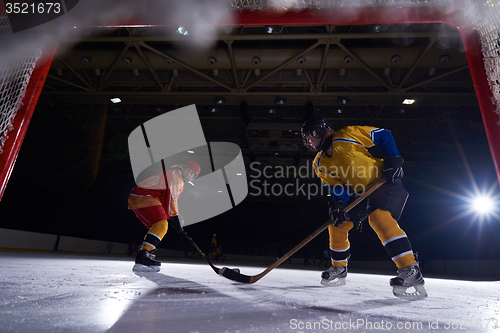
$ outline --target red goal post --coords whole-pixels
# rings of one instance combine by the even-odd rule
[[[235,12],[234,25],[304,25],[361,24],[430,23],[445,23],[454,27],[460,32],[466,52],[470,70],[497,177],[500,181],[500,26],[500,0],[485,0],[481,1],[465,0],[380,0],[373,6],[374,1],[365,0],[227,0],[228,5]],[[47,50],[41,57],[35,49],[33,56],[24,56],[27,63],[11,65],[0,58],[0,201],[12,171],[54,55],[54,50]],[[0,38],[8,25],[5,14],[0,12]],[[140,18],[131,25],[155,24],[155,22],[144,22],[144,18]],[[447,10],[450,5],[461,10]],[[16,90],[11,88],[15,82]]]

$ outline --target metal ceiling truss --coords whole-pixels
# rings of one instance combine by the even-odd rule
[[[91,92],[102,102],[109,95],[120,94],[129,96],[130,101],[139,95],[161,99],[181,99],[187,97],[197,97],[205,102],[196,104],[209,104],[209,100],[218,94],[226,98],[228,104],[238,105],[245,99],[259,98],[277,89],[281,94],[298,97],[289,101],[301,106],[309,98],[334,97],[344,92],[353,96],[374,93],[392,96],[401,96],[422,86],[468,68],[465,54],[457,54],[455,58],[460,57],[458,68],[436,62],[434,66],[444,68],[438,76],[417,82],[409,80],[439,38],[459,39],[458,33],[429,31],[423,32],[382,32],[374,34],[333,32],[332,26],[327,26],[324,33],[286,33],[286,29],[280,34],[233,34],[218,36],[220,42],[216,50],[196,52],[191,50],[191,64],[176,57],[171,45],[179,40],[179,36],[147,35],[148,29],[140,29],[144,35],[87,37],[82,40],[77,51],[65,61],[61,55],[54,60],[53,68],[61,70],[68,69],[71,77],[51,75],[52,82],[47,83],[54,88],[48,93],[61,95],[68,98]],[[350,41],[362,40],[427,39],[426,48],[405,48],[398,47],[371,49],[345,46]],[[419,54],[407,69],[405,75],[396,86],[387,73],[394,69],[402,69],[400,65],[388,63],[382,65],[381,57],[391,53],[403,52]],[[83,65],[78,58],[86,52],[95,57],[112,56],[113,51],[99,53],[91,49],[97,43],[121,43],[125,45],[107,68],[98,68],[105,64],[97,58]],[[310,42],[308,47],[283,50],[280,46],[274,48],[267,45],[262,48],[245,48],[244,42],[295,41]],[[271,54],[290,55],[270,68],[268,60],[262,64],[240,63],[239,58],[258,58],[258,53],[266,51]],[[142,90],[136,81],[121,72],[129,72],[144,68],[153,76]],[[310,54],[313,50],[320,53],[318,67],[297,63],[297,59]],[[342,52],[352,58],[351,63],[327,65],[327,59]],[[97,85],[84,79],[78,71],[82,72],[89,78],[88,70],[104,70]],[[137,57],[142,64],[136,62],[128,68],[120,63],[127,53]],[[207,54],[216,54],[217,58],[225,57],[213,64],[207,65]],[[340,70],[342,83],[332,79],[332,70]],[[352,72],[355,79],[345,79],[345,71]],[[293,70],[305,74],[293,79]],[[449,93],[453,98],[463,96],[463,91],[455,94]],[[179,70],[185,71],[182,82],[179,77]],[[375,54],[385,52],[373,61]],[[241,42],[235,50],[234,41]],[[217,79],[219,71],[226,74]],[[136,53],[128,52],[132,46]],[[252,75],[256,69],[262,73]],[[364,75],[360,69],[370,75]],[[416,90],[417,95],[423,91]],[[412,86],[405,86],[407,82]]]
[[[211,50],[181,49],[183,36],[167,33],[159,27],[124,29],[93,28],[78,32],[80,42],[69,51],[65,46],[75,42],[72,36],[66,36],[61,43],[61,52],[54,60],[40,103],[53,103],[75,121],[71,108],[82,110],[93,104],[108,105],[106,145],[115,137],[128,133],[143,122],[160,114],[188,104],[197,105],[207,140],[235,142],[241,146],[247,162],[254,160],[277,165],[304,164],[314,155],[302,147],[299,130],[304,117],[312,115],[325,116],[338,127],[354,124],[384,126],[391,129],[409,160],[430,159],[428,153],[439,148],[428,144],[426,150],[421,147],[433,139],[445,122],[466,124],[478,114],[477,103],[459,33],[441,24],[421,24],[408,28],[405,24],[392,31],[389,25],[380,26],[377,33],[370,33],[373,25],[282,26],[276,34],[265,33],[265,27],[234,27],[218,37],[216,46]],[[401,102],[408,97],[415,99],[416,105],[404,106]],[[108,100],[119,96],[123,103],[114,106]],[[114,162],[103,149],[103,158]],[[79,126],[85,127],[85,119],[79,119]]]

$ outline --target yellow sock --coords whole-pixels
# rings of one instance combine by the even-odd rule
[[[168,220],[162,220],[152,225],[147,234],[141,247],[141,250],[154,251],[158,245],[167,232],[168,228]]]
[[[387,252],[398,268],[406,267],[416,262],[410,243],[404,231],[399,226],[397,222],[389,211],[377,209],[369,215],[369,223],[382,243]]]
[[[350,255],[350,243],[348,239],[348,234],[349,230],[353,228],[353,222],[346,222],[338,227],[331,225],[328,227],[330,239],[330,253],[332,265],[336,267],[347,265],[348,259]]]

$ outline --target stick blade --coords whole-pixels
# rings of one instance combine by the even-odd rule
[[[242,283],[250,283],[251,277],[240,273],[238,269],[231,269],[227,267],[222,267],[224,268],[220,269],[219,274],[220,275],[228,279]]]

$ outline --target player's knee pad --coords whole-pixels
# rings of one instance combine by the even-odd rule
[[[398,268],[404,267],[415,262],[411,244],[403,230],[399,226],[397,222],[389,211],[378,209],[369,215],[369,223],[376,233],[389,256],[396,264]]]
[[[389,211],[380,209],[377,209],[369,215],[369,223],[372,228],[376,233],[382,243],[394,237],[405,235],[404,231],[400,228],[397,222]]]
[[[354,225],[353,222],[348,221],[344,223],[337,227],[333,225],[330,225],[328,229],[331,241],[334,238],[338,239],[347,240],[348,232],[352,229]]]
[[[159,244],[166,233],[168,228],[168,224],[167,220],[161,220],[161,221],[154,223],[146,235],[144,239],[143,245],[141,248],[145,249],[149,251],[155,250]]]
[[[330,257],[335,266],[339,265],[340,266],[345,265],[350,255],[350,244],[348,238],[348,233],[353,227],[353,222],[346,222],[337,227],[332,225],[329,227],[330,245]]]
[[[153,224],[149,231],[149,233],[156,235],[158,238],[162,239],[165,235],[167,233],[168,227],[168,221],[166,220],[162,220],[158,222],[154,224]]]

